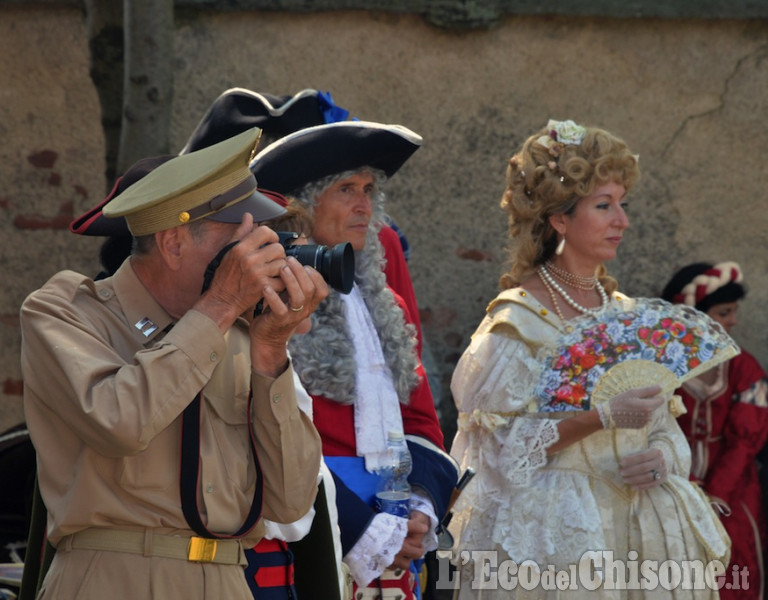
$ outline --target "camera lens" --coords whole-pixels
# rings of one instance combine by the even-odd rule
[[[355,265],[354,260],[354,251],[351,244],[347,243],[338,244],[332,248],[321,245],[293,245],[285,247],[286,256],[293,256],[300,264],[315,268],[329,285],[338,291],[346,294],[350,292],[353,286]]]

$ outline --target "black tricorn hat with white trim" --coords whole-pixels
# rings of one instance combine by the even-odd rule
[[[314,89],[305,89],[291,96],[287,95],[281,96],[257,92],[242,88],[231,88],[220,94],[208,109],[179,154],[185,154],[225,140],[253,127],[259,127],[262,131],[266,141],[277,139],[303,128],[347,119],[350,112],[334,104],[329,92],[324,93]]]
[[[390,177],[406,162],[421,145],[422,137],[404,126],[362,121],[343,121],[306,128],[277,140],[259,152],[250,163],[250,167],[262,187],[284,194],[291,194],[307,184],[335,174],[367,167],[378,169]]]

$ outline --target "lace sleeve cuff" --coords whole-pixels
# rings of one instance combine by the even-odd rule
[[[506,465],[508,481],[514,486],[526,486],[530,484],[532,474],[547,464],[548,458],[547,449],[559,440],[558,421],[553,419],[535,419],[517,418],[512,429],[506,438],[499,457],[499,465]]]
[[[392,563],[396,554],[400,551],[407,534],[407,519],[383,513],[376,515],[360,538],[344,557],[344,561],[347,565],[358,586],[364,587],[381,575],[384,570]]]

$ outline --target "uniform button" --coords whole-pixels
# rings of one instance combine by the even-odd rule
[[[273,403],[279,403],[281,399],[281,394],[277,393],[278,394],[274,394],[272,398]]]
[[[218,356],[216,352],[212,352],[210,355],[210,360],[211,362],[215,362],[217,360]]]
[[[541,309],[541,313],[544,317],[545,316],[548,314],[548,311],[545,309]]]
[[[103,289],[99,291],[99,295],[103,298],[108,298],[111,296],[111,292],[109,290]]]
[[[212,484],[210,483],[209,483],[206,488],[206,492],[209,493],[213,493],[214,488]]]

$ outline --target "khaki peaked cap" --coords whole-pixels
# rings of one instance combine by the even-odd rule
[[[125,217],[130,232],[135,236],[147,235],[204,218],[226,223],[239,223],[246,212],[252,213],[255,222],[267,221],[285,213],[285,209],[258,191],[256,179],[248,168],[262,131],[256,127],[202,150],[176,157],[162,164],[102,207],[104,216],[110,218]]]

